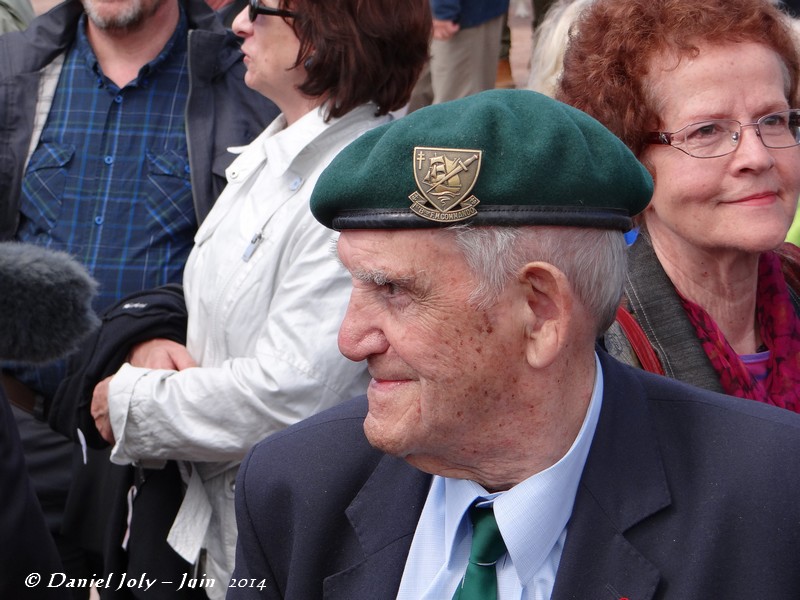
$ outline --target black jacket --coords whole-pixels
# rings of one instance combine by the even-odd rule
[[[99,435],[90,412],[93,391],[96,384],[117,371],[121,367],[133,346],[141,342],[157,338],[164,338],[183,344],[186,338],[187,316],[182,287],[176,284],[169,284],[159,288],[131,294],[106,311],[101,317],[101,326],[82,346],[82,350],[70,357],[68,364],[68,374],[61,383],[51,404],[48,419],[52,428],[77,442],[80,429],[88,445],[95,448],[103,448],[109,445]]]
[[[0,494],[2,498],[2,509],[0,513],[0,536],[3,541],[0,545],[0,599],[65,599],[72,597],[66,588],[48,588],[47,584],[51,575],[63,571],[56,547],[46,525],[39,502],[29,481],[17,428],[9,403],[0,385]],[[27,579],[37,573],[42,577],[38,584],[32,587],[25,584],[33,580]]]

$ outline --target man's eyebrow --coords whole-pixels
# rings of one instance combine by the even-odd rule
[[[364,283],[372,283],[380,286],[392,283],[392,284],[407,285],[414,281],[414,277],[410,276],[396,276],[379,269],[374,270],[358,269],[350,273],[352,277]]]
[[[416,279],[414,276],[402,276],[392,275],[381,269],[370,270],[364,269],[358,269],[350,273],[353,278],[364,283],[370,283],[381,286],[390,283],[407,287],[411,285]],[[349,271],[339,256],[335,245],[333,249],[334,258],[344,270]]]

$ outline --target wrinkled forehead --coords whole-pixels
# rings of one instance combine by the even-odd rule
[[[341,232],[336,244],[336,253],[339,260],[347,270],[353,273],[359,270],[378,270],[397,273],[417,270],[431,266],[453,265],[464,259],[455,241],[455,234],[449,229],[366,229],[364,230],[346,230]]]

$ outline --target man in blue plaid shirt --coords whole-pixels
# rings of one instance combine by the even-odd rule
[[[198,226],[225,185],[224,170],[233,158],[226,148],[250,143],[278,113],[271,102],[244,86],[244,68],[236,39],[202,0],[68,0],[34,21],[26,31],[0,36],[0,128],[5,134],[0,150],[0,237],[67,251],[84,263],[101,285],[94,307],[99,311],[131,292],[179,281]],[[83,544],[63,533],[62,519],[71,484],[71,503],[80,495],[76,521],[99,518],[73,483],[73,445],[40,420],[65,371],[60,363],[37,368],[3,365],[3,383],[14,406],[34,484],[62,553],[66,570],[81,573]],[[90,537],[100,537],[90,522]],[[96,457],[106,470],[107,457]]]

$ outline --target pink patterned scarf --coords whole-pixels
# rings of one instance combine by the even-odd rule
[[[726,340],[716,324],[704,309],[681,296],[682,304],[715,371],[719,374],[722,387],[730,395],[754,400],[800,412],[800,321],[795,312],[781,268],[781,260],[775,252],[766,252],[760,256],[756,306],[756,316],[762,340],[770,352],[768,377],[762,382],[756,380]]]

